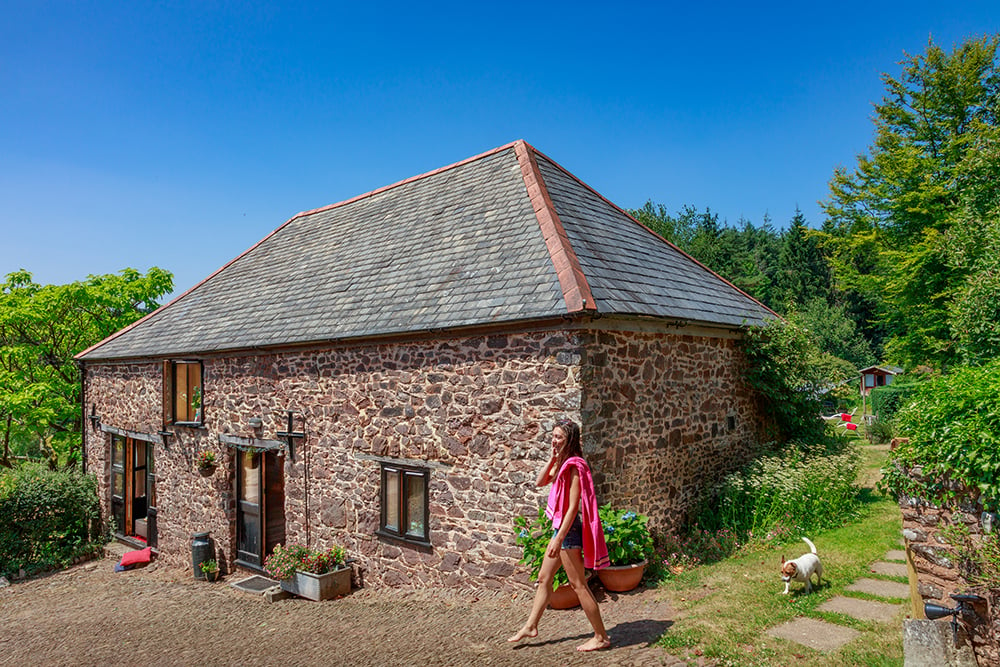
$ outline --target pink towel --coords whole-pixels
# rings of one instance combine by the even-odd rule
[[[599,569],[609,566],[608,552],[600,519],[594,486],[589,466],[582,457],[571,457],[561,467],[550,490],[546,511],[546,515],[551,519],[556,530],[561,526],[564,509],[569,500],[570,482],[571,476],[568,471],[575,467],[579,473],[581,496],[578,510],[582,513],[584,566],[589,569]]]

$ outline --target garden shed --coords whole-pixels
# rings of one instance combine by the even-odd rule
[[[860,371],[861,379],[860,391],[863,397],[868,396],[874,388],[891,384],[895,376],[903,372],[902,368],[894,366],[871,366]]]
[[[258,569],[275,544],[288,541],[319,547],[339,542],[356,559],[367,585],[459,585],[492,588],[524,586],[511,524],[516,514],[534,514],[543,496],[531,485],[549,450],[548,432],[559,417],[582,421],[584,448],[595,474],[599,499],[648,513],[655,528],[674,528],[706,486],[751,455],[762,426],[756,397],[744,381],[741,329],[776,316],[771,311],[656,235],[530,145],[519,141],[334,205],[300,213],[208,278],[155,312],[78,355],[88,420],[83,443],[88,469],[98,476],[104,511],[123,541],[154,544],[163,560],[186,563],[192,532],[210,531],[224,568]]]

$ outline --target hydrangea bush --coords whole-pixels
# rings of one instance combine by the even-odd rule
[[[648,518],[631,510],[615,510],[609,504],[599,508],[599,514],[603,528],[611,565],[615,566],[632,565],[648,559],[653,556],[653,538],[647,525]]]

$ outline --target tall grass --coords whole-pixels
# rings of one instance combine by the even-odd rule
[[[860,490],[856,483],[861,460],[860,453],[856,446],[843,444],[833,451],[794,447],[782,453],[758,458],[744,468],[725,477],[698,513],[686,537],[688,541],[717,543],[721,554],[729,544],[732,550],[756,542],[778,543],[848,523],[858,518],[861,506]]]

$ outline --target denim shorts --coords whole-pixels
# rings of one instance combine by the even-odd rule
[[[561,547],[562,550],[583,549],[582,534],[582,520],[579,513],[575,518],[569,531],[563,541]],[[554,531],[554,536],[559,532]]]

